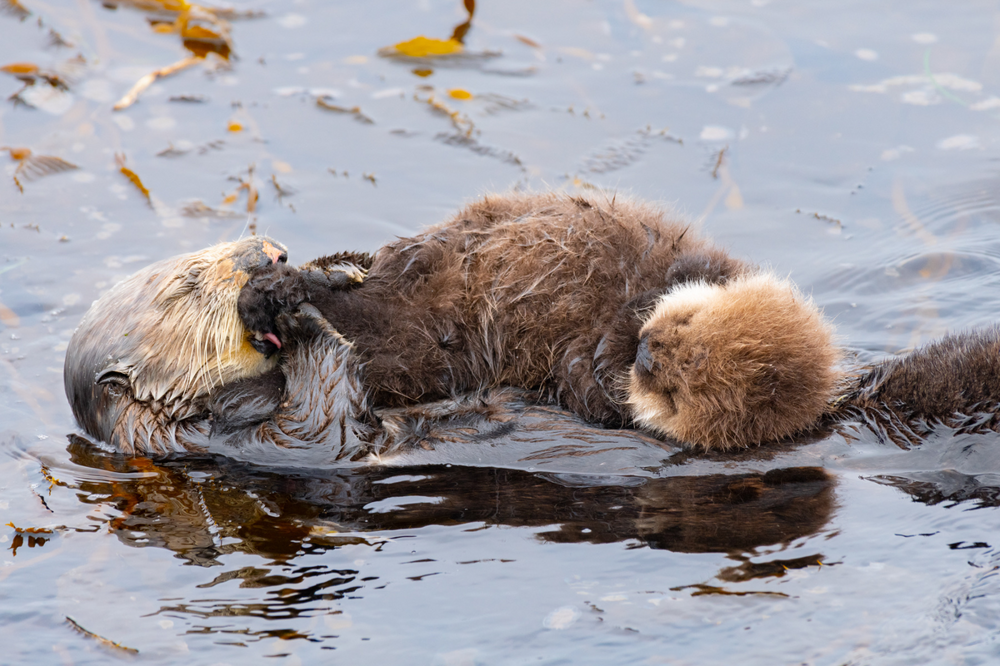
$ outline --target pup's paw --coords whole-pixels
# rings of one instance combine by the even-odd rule
[[[833,395],[840,375],[836,367],[840,357],[830,327],[812,301],[802,296],[789,282],[765,273],[738,277],[723,284],[687,283],[662,296],[641,330],[638,352],[628,380],[628,402],[638,426],[707,449],[733,449],[786,438],[815,424]]]

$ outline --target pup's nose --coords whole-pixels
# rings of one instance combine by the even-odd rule
[[[635,362],[635,367],[638,372],[648,375],[652,374],[655,363],[649,348],[649,336],[648,333],[641,336],[638,347]]]

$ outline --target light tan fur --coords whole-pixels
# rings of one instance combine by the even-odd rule
[[[237,298],[249,278],[248,267],[237,262],[253,260],[262,266],[283,251],[266,239],[255,238],[220,244],[147,267],[113,287],[84,318],[71,340],[66,367],[66,388],[79,420],[89,427],[101,421],[100,433],[124,452],[167,452],[175,448],[176,430],[204,410],[204,402],[216,387],[264,373],[276,366],[276,358],[266,358],[249,345],[250,336],[237,311]],[[128,401],[111,400],[104,380],[115,374],[128,383]],[[109,404],[109,409],[92,409],[88,403]]]
[[[837,369],[840,354],[830,327],[812,301],[802,296],[790,282],[765,273],[739,276],[725,285],[686,284],[661,297],[639,333],[652,358],[653,372],[645,375],[635,366],[630,370],[628,398],[635,419],[642,428],[708,449],[732,449],[772,441],[815,426],[835,392],[842,375]]]

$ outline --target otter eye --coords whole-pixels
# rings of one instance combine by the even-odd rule
[[[109,394],[116,397],[124,394],[130,387],[130,383],[129,378],[125,374],[115,371],[105,371],[96,379],[96,384],[105,386]]]

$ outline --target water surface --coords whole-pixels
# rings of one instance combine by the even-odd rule
[[[940,427],[909,451],[852,428],[791,446],[733,456],[693,456],[628,432],[596,431],[559,412],[525,409],[516,430],[475,444],[454,440],[379,469],[266,470],[219,460],[156,462],[112,456],[80,442],[61,384],[67,341],[90,301],[148,262],[255,231],[281,239],[296,262],[339,249],[368,249],[442,219],[475,195],[511,189],[608,190],[661,202],[738,254],[792,277],[834,319],[841,340],[859,362],[884,357],[955,330],[993,322],[999,309],[1000,52],[997,2],[625,1],[475,2],[435,1],[330,3],[311,0],[240,2],[230,14],[230,39],[181,39],[161,3],[6,0],[0,9],[0,141],[0,201],[0,521],[45,532],[0,532],[0,621],[5,663],[258,663],[312,663],[332,654],[349,663],[789,663],[832,664],[991,663],[998,658],[1000,455],[995,434],[961,435]],[[465,39],[463,53],[443,59],[390,58],[383,49],[418,36]],[[112,108],[143,76],[194,54],[209,57],[151,85],[126,109]]]

